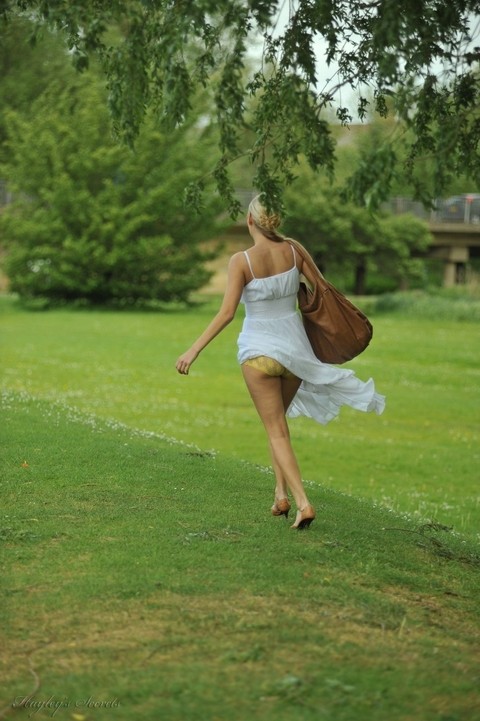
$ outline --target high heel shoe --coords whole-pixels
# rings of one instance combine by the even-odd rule
[[[315,519],[316,515],[315,509],[310,505],[308,505],[302,509],[297,511],[297,515],[295,523],[290,527],[293,529],[299,530],[308,528],[312,521]]]
[[[291,505],[287,497],[282,499],[275,499],[274,503],[271,509],[272,515],[276,516],[280,516],[284,515],[288,520],[288,516],[291,506]]]

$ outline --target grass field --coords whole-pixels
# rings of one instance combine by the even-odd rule
[[[2,644],[0,717],[74,720],[257,721],[475,721],[480,717],[479,682],[478,407],[478,325],[385,317],[375,319],[375,343],[353,366],[361,377],[373,376],[389,403],[382,418],[346,412],[326,429],[307,422],[292,421],[292,436],[319,517],[308,532],[294,533],[284,521],[268,515],[274,480],[266,468],[265,440],[235,364],[235,339],[240,318],[202,356],[188,379],[175,375],[174,360],[210,317],[213,305],[166,314],[56,311],[38,314],[20,310],[7,298],[0,304],[3,372],[0,545],[4,575],[1,590]]]
[[[350,365],[363,380],[373,375],[379,391],[387,395],[387,409],[381,418],[344,409],[339,419],[324,428],[307,419],[292,420],[291,431],[304,477],[345,492],[372,499],[381,504],[455,527],[460,532],[478,533],[480,528],[479,459],[480,378],[480,336],[478,324],[384,316],[375,318],[375,335],[371,347]],[[175,360],[203,328],[215,310],[216,298],[192,312],[145,313],[81,312],[56,311],[35,314],[14,309],[8,301],[1,304],[3,387],[39,398],[59,401],[105,419],[112,418],[129,426],[169,436],[197,446],[203,450],[213,449],[261,465],[269,465],[264,434],[236,364],[236,341],[241,315],[205,350],[186,379],[174,371]]]

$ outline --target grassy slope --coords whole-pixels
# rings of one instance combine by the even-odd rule
[[[480,337],[477,324],[392,317],[374,318],[375,336],[371,347],[351,364],[361,378],[374,377],[379,390],[387,395],[387,410],[381,418],[344,409],[339,420],[323,428],[307,419],[294,420],[290,427],[304,477],[358,496],[373,498],[377,502],[455,527],[457,531],[477,533],[480,526],[478,409],[480,401]],[[162,314],[56,311],[38,315],[15,310],[11,303],[3,302],[2,333],[3,387],[45,398],[60,399],[85,411],[196,444],[203,449],[213,448],[264,466],[269,463],[264,435],[243,383],[235,358],[235,341],[242,315],[203,353],[187,379],[174,372],[175,359],[205,326],[216,306],[215,300],[191,312],[180,311]]]
[[[269,517],[272,476],[223,454],[209,454],[140,433],[10,392],[4,395],[2,435],[4,450],[1,473],[5,513],[0,526],[5,577],[2,587],[6,654],[2,666],[2,702],[9,716],[13,702],[36,690],[30,703],[60,703],[55,719],[164,719],[170,721],[221,719],[376,721],[439,720],[473,721],[478,718],[478,551],[458,537],[436,528],[419,529],[411,520],[313,483],[310,492],[321,513],[309,532],[293,532],[283,520]],[[54,710],[30,708],[15,711],[18,718],[51,718]],[[112,711],[91,705],[114,703]]]

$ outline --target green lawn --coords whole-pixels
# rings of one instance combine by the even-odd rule
[[[379,391],[387,395],[387,409],[381,418],[345,409],[338,420],[325,427],[303,418],[291,422],[291,433],[304,478],[428,520],[436,520],[463,533],[478,533],[480,526],[479,479],[480,335],[477,324],[382,316],[374,319],[375,335],[370,349],[350,364],[364,380],[373,375]],[[178,376],[174,369],[176,357],[189,345],[213,314],[217,298],[190,312],[179,310],[161,314],[82,311],[23,312],[12,306],[11,300],[3,299],[1,316],[3,387],[32,396],[63,403],[105,419],[114,419],[127,425],[178,439],[205,450],[214,449],[265,467],[269,462],[263,430],[252,406],[236,362],[236,339],[242,314],[203,353],[188,378]]]
[[[274,478],[263,470],[224,454],[206,453],[82,413],[11,391],[4,393],[2,407],[4,449],[0,464],[2,499],[0,546],[3,576],[0,592],[1,656],[0,717],[72,720],[223,721],[477,721],[480,711],[478,692],[480,549],[439,525],[419,523],[311,481],[309,492],[320,513],[309,531],[293,532],[285,520],[268,515]],[[78,326],[78,318],[70,317],[70,330]]]

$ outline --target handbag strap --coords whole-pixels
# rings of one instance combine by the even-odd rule
[[[287,241],[292,244],[293,247],[298,253],[302,259],[307,265],[315,278],[316,282],[325,284],[326,280],[321,272],[317,266],[312,256],[302,244],[295,240],[291,238],[286,238]]]

